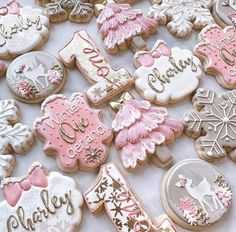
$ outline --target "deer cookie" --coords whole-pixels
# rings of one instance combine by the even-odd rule
[[[0,32],[0,58],[8,59],[9,58],[13,58],[27,52],[37,48],[43,44],[46,40],[49,34],[49,21],[47,17],[43,15],[42,9],[33,8],[30,6],[26,6],[22,7],[15,1],[10,1],[7,5],[0,8],[0,23],[1,27]]]
[[[32,164],[25,176],[7,178],[3,180],[1,186],[4,198],[6,198],[0,204],[1,216],[0,214],[1,228],[2,231],[11,232],[33,231],[42,232],[48,231],[69,232],[75,231],[81,222],[81,219],[83,199],[82,195],[77,186],[75,181],[71,178],[63,175],[58,172],[48,172],[41,164],[36,162]]]
[[[135,78],[135,87],[144,99],[159,105],[165,105],[177,102],[189,96],[198,86],[200,78],[202,74],[202,66],[200,61],[191,51],[177,47],[169,48],[165,42],[158,39],[151,51],[139,51],[134,56],[134,64],[137,69],[134,74]]]
[[[122,175],[114,163],[110,163],[102,166],[99,174],[97,179],[92,187],[84,194],[84,198],[90,211],[94,213],[104,209],[110,219],[114,225],[117,231],[122,232],[136,232],[141,231],[146,232],[150,231],[161,232],[159,231],[177,232],[174,226],[169,218],[165,215],[161,216],[155,221],[150,217],[144,209],[141,204],[137,199],[126,180]]]
[[[164,167],[168,166],[172,161],[172,155],[170,150],[165,145],[173,142],[178,136],[182,134],[183,128],[183,124],[168,117],[168,113],[166,109],[161,107],[152,107],[149,101],[140,101],[133,99],[126,100],[124,95],[118,102],[110,103],[111,107],[119,109],[112,123],[112,128],[117,135],[115,140],[115,144],[120,151],[123,166],[128,169],[133,169],[137,167],[138,163],[143,163],[149,157],[157,166]]]
[[[85,30],[81,30],[74,33],[72,40],[59,52],[59,56],[64,65],[69,68],[75,64],[92,86],[85,90],[85,95],[93,105],[98,106],[102,105],[133,85],[134,79],[131,75],[125,68],[121,68],[117,70],[113,69],[101,54]]]
[[[10,65],[8,69],[6,74],[8,86],[13,94],[17,99],[26,103],[37,103],[43,101],[47,97],[53,94],[59,92],[64,85],[66,78],[66,71],[64,67],[56,58],[51,55],[44,52],[35,51],[22,55],[14,60]]]
[[[236,138],[236,90],[226,92],[220,96],[217,96],[212,90],[199,88],[197,92],[193,98],[193,103],[194,109],[186,113],[184,117],[184,124],[186,128],[185,131],[187,135],[193,138],[196,138],[196,148],[199,155],[204,160],[212,162],[224,158],[227,154],[234,161],[236,161],[236,152],[235,148],[236,146],[235,142]]]
[[[84,23],[89,21],[92,17],[94,13],[93,5],[82,0],[73,0],[67,1],[69,0],[37,0],[37,3],[41,6],[45,7],[45,11],[44,9],[45,15],[49,17],[50,22],[60,22],[68,19],[70,21],[76,23]]]
[[[199,36],[199,43],[195,46],[194,50],[196,55],[203,61],[206,73],[211,74],[215,76],[219,84],[225,88],[232,89],[236,89],[236,48],[235,50],[236,42],[235,36],[236,34],[236,28],[233,26],[229,26],[222,29],[218,25],[214,24],[206,27],[202,30]]]
[[[79,93],[75,93],[68,99],[62,95],[53,95],[47,98],[43,103],[41,107],[41,117],[36,120],[34,124],[34,128],[37,136],[45,142],[44,151],[46,154],[56,156],[58,165],[63,171],[72,172],[78,169],[86,171],[90,171],[95,169],[105,162],[108,154],[108,150],[107,145],[111,142],[113,135],[111,129],[101,122],[100,117],[100,111],[90,107],[84,97]]]
[[[197,0],[199,1],[193,0],[155,0],[155,5],[151,6],[148,13],[148,17],[155,19],[159,24],[166,25],[168,30],[174,35],[181,38],[184,37],[189,36],[193,28],[196,29],[201,29],[207,25],[213,23],[214,21],[210,10],[215,0]]]
[[[162,183],[162,198],[163,206],[170,218],[179,225],[191,231],[199,230],[203,230],[222,219],[227,212],[228,212],[231,205],[232,195],[231,189],[225,178],[217,168],[205,161],[196,159],[189,159],[180,162],[173,166],[166,174]]]
[[[19,110],[18,106],[16,102],[12,100],[0,100],[0,180],[7,176],[9,176],[11,173],[15,163],[12,153],[22,153],[29,149],[34,141],[34,137],[31,131],[28,126],[18,123],[19,115]]]

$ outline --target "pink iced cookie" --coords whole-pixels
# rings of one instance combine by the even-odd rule
[[[34,127],[38,137],[45,141],[44,150],[46,154],[57,156],[58,167],[65,171],[72,172],[78,169],[89,171],[98,167],[107,159],[108,150],[106,146],[112,139],[112,131],[100,121],[99,115],[100,111],[90,108],[83,96],[79,93],[74,93],[68,101],[64,95],[53,95],[45,100],[41,107],[42,117],[36,120]]]
[[[200,43],[196,45],[195,49],[195,54],[204,61],[205,65],[205,70],[207,73],[215,75],[219,84],[226,88],[231,89],[235,89],[236,87],[236,38],[236,31],[235,27],[231,26],[222,29],[217,25],[209,25],[202,30],[199,37],[200,39]]]

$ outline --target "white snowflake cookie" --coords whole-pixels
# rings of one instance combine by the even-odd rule
[[[15,232],[29,231],[46,232],[44,231],[70,232],[75,231],[75,228],[81,223],[81,209],[83,202],[83,198],[81,192],[79,191],[75,181],[71,178],[63,175],[57,172],[51,172],[47,174],[47,171],[38,163],[33,163],[25,176],[12,178],[7,178],[2,181],[1,187],[5,200],[0,203],[0,208],[1,212],[0,217],[2,231]]]
[[[190,231],[203,230],[214,224],[223,218],[230,208],[232,199],[232,192],[231,188],[222,174],[217,168],[205,161],[197,159],[188,159],[175,164],[166,174],[162,183],[162,198],[163,206],[167,213],[171,218],[174,221],[181,226]]]
[[[0,8],[0,23],[1,27],[0,32],[0,58],[6,59],[15,57],[38,47],[44,43],[49,34],[49,21],[47,17],[43,15],[43,11],[41,9],[33,8],[30,6],[26,6],[22,7],[15,1],[10,1],[7,5]]]
[[[227,92],[218,97],[217,97],[216,93],[210,90],[205,90],[200,87],[197,92],[193,99],[193,104],[195,109],[190,111],[185,114],[184,119],[184,123],[186,127],[186,134],[193,138],[197,138],[196,141],[196,148],[200,158],[211,162],[217,160],[224,158],[227,154],[234,161],[236,161],[236,142],[235,144],[236,136],[236,90],[230,91]]]
[[[196,29],[200,29],[205,26],[214,22],[214,20],[211,14],[210,10],[215,0],[157,0],[154,5],[149,8],[148,16],[157,20],[160,24],[167,25],[168,30],[174,35],[178,37],[184,37],[188,36],[191,32],[193,28]]]
[[[138,68],[135,72],[135,86],[137,90],[143,98],[156,104],[162,105],[166,105],[170,103],[174,103],[183,99],[190,95],[198,86],[200,78],[202,74],[201,63],[199,59],[190,51],[186,49],[182,49],[178,47],[168,48],[165,42],[159,39],[155,44],[152,50],[148,51],[141,51],[137,52],[134,56],[134,65]]]

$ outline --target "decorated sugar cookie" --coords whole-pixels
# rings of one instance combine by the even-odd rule
[[[169,31],[174,35],[178,37],[184,37],[188,36],[191,32],[193,28],[200,29],[209,24],[213,24],[214,20],[211,14],[210,10],[215,0],[197,0],[199,1],[193,0],[156,0],[154,5],[149,8],[148,16],[154,19],[161,24],[166,25]]]
[[[15,59],[10,65],[7,72],[7,82],[10,89],[13,94],[17,99],[27,103],[36,103],[42,101],[47,97],[59,91],[64,85],[66,78],[66,71],[64,67],[56,58],[51,55],[44,52],[35,51],[33,52],[27,53]]]
[[[199,36],[199,41],[200,43],[195,46],[195,53],[199,58],[203,60],[205,67],[205,71],[209,74],[215,75],[217,80],[219,84],[226,88],[231,89],[236,89],[236,48],[235,50],[236,42],[235,36],[236,34],[236,30],[234,26],[230,26],[223,29],[217,25],[213,24],[206,27],[202,30]]]
[[[14,232],[31,231],[45,232],[46,231],[71,232],[77,228],[81,221],[81,208],[83,203],[83,199],[81,193],[76,185],[75,181],[71,178],[63,175],[58,172],[48,172],[38,163],[33,163],[25,176],[8,178],[2,181],[2,189],[5,200],[0,203],[0,208],[1,212],[0,217],[2,231]]]
[[[168,217],[164,215],[160,216],[158,220],[154,221],[146,212],[139,201],[138,201],[126,180],[122,175],[116,165],[112,163],[101,166],[100,172],[96,181],[92,187],[84,194],[84,198],[90,211],[94,213],[104,208],[108,216],[113,223],[117,231],[124,232],[130,232],[145,231],[143,232],[153,231],[160,232],[160,231],[177,232],[173,225],[171,221]]]
[[[198,153],[201,158],[205,160],[210,161],[218,160],[224,158],[227,154],[234,161],[236,161],[236,153],[235,149],[236,145],[235,141],[236,139],[236,90],[226,92],[220,96],[217,96],[216,93],[210,90],[199,89],[193,99],[193,103],[194,109],[186,113],[184,117],[184,123],[186,127],[186,134],[193,138],[196,138],[196,148]]]
[[[168,113],[166,109],[161,107],[152,107],[150,102],[131,99],[126,100],[124,96],[120,101],[119,110],[112,123],[112,128],[117,134],[115,141],[117,148],[121,150],[121,157],[124,168],[136,168],[138,164],[144,162],[149,157],[158,166],[164,167],[169,165],[172,161],[172,156],[170,150],[164,145],[174,142],[175,138],[181,134],[183,130],[183,125],[180,123],[168,117]],[[110,103],[114,107],[118,106],[114,103]]]
[[[79,23],[84,23],[89,21],[93,15],[94,14],[93,5],[82,0],[74,0],[70,1],[66,0],[37,0],[38,4],[45,7],[45,13],[48,17],[51,22],[58,22],[63,21],[67,19],[72,22]]]
[[[59,168],[65,171],[72,172],[78,169],[89,171],[97,168],[106,160],[108,153],[107,145],[112,141],[112,131],[106,125],[101,122],[99,117],[100,111],[91,108],[88,104],[83,96],[79,93],[75,93],[68,99],[62,95],[53,95],[44,101],[41,107],[41,117],[37,119],[34,125],[35,131],[38,137],[43,140],[45,144],[44,148],[44,152],[49,155],[52,155],[56,157]]]
[[[75,33],[72,39],[59,53],[59,57],[66,67],[70,67],[75,64],[85,77],[91,84],[91,87],[84,91],[87,97],[93,105],[98,106],[103,104],[115,97],[128,88],[134,83],[134,79],[131,75],[125,68],[121,68],[117,70],[113,69],[101,54],[85,30],[80,30]]]
[[[134,64],[137,69],[135,72],[135,86],[137,90],[142,96],[143,98],[156,104],[165,105],[179,101],[185,98],[193,92],[197,87],[199,83],[199,79],[202,74],[201,66],[201,62],[197,57],[193,55],[191,51],[177,47],[169,49],[164,41],[158,40],[151,51],[141,51],[137,52],[134,56]]]
[[[32,144],[34,140],[34,136],[29,127],[20,123],[17,123],[19,118],[19,110],[18,106],[15,101],[11,100],[1,100],[0,103],[0,180],[5,177],[10,175],[15,163],[14,158],[11,154],[14,152],[17,153],[22,153],[29,149]]]
[[[33,8],[30,6],[26,6],[22,7],[15,1],[11,1],[5,6],[1,7],[0,12],[0,22],[1,26],[0,31],[0,58],[6,59],[15,57],[38,47],[44,43],[47,38],[49,34],[49,21],[47,17],[43,15],[42,9]]]
[[[104,40],[105,49],[112,54],[116,53],[129,47],[135,52],[139,50],[146,50],[147,46],[143,38],[148,36],[156,31],[157,27],[156,21],[147,17],[143,15],[142,11],[138,9],[131,9],[131,6],[128,4],[121,4],[113,3],[113,1],[108,1],[108,3],[104,4],[99,15],[97,19],[97,24],[100,31],[101,38]]]
[[[207,162],[196,159],[190,159],[179,162],[168,171],[163,180],[162,187],[162,196],[163,206],[170,217],[173,220],[181,226],[191,231],[199,230],[203,230],[221,220],[229,210],[231,204],[232,196],[231,188],[224,177],[217,168]]]

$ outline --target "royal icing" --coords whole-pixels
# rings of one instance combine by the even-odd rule
[[[11,175],[13,168],[15,163],[14,156],[10,154],[5,154],[1,153],[0,156],[0,180],[4,179],[6,177]]]
[[[126,69],[122,68],[117,70],[112,69],[105,59],[100,53],[91,39],[85,30],[75,32],[73,38],[66,47],[59,52],[60,58],[66,67],[70,67],[76,62],[78,68],[84,75],[89,82],[94,84],[86,90],[85,93],[88,98],[93,105],[100,105],[110,100],[117,95],[129,87],[133,84],[134,80],[130,73]]]
[[[184,123],[186,127],[186,133],[192,137],[197,138],[196,143],[197,151],[200,157],[208,161],[213,161],[216,159],[220,159],[224,157],[228,154],[230,158],[234,161],[236,161],[235,145],[236,135],[236,90],[229,91],[218,97],[217,97],[216,93],[210,90],[199,89],[194,97],[194,109],[186,113],[184,117]]]
[[[27,53],[15,59],[10,65],[8,69],[6,74],[8,86],[16,98],[22,101],[30,103],[36,103],[41,101],[52,94],[58,92],[63,86],[65,82],[66,78],[66,72],[64,67],[56,58],[49,54],[42,52],[34,52]]]
[[[131,9],[131,5],[127,4],[108,3],[97,18],[97,22],[100,33],[105,45],[105,49],[110,53],[115,53],[127,47],[131,44],[133,38],[139,36],[143,36],[147,37],[151,33],[155,32],[157,27],[156,21],[151,19],[144,16],[141,10],[137,9]]]
[[[164,178],[162,197],[164,203],[163,206],[173,220],[184,228],[191,230],[203,229],[219,221],[228,211],[231,204],[232,196],[231,188],[223,176],[215,167],[204,161],[196,159],[185,160],[178,163],[173,167],[169,171]],[[198,173],[200,169],[202,173]]]
[[[31,50],[34,49],[43,43],[49,34],[49,22],[47,17],[43,15],[42,10],[28,6],[20,7],[17,2],[12,1],[6,6],[1,8],[0,11],[0,58],[12,58]]]
[[[164,105],[175,102],[181,100],[192,93],[197,87],[199,83],[199,79],[202,74],[201,63],[199,59],[195,56],[189,50],[176,47],[172,48],[168,48],[165,42],[159,39],[155,44],[152,50],[148,52],[144,51],[137,52],[134,57],[134,63],[137,69],[134,74],[136,78],[135,81],[135,86],[139,93],[147,100],[152,102],[156,104]]]
[[[150,216],[146,213],[141,204],[136,198],[127,182],[118,169],[114,164],[110,163],[102,166],[97,180],[95,184],[84,194],[84,198],[91,212],[96,212],[104,206],[104,208],[110,219],[113,223],[117,231],[124,232],[137,232],[141,231],[145,232],[152,231],[167,231],[174,232],[176,231],[171,222],[167,217],[162,218],[161,221],[158,221],[158,226]]]
[[[204,59],[205,67],[205,71],[216,76],[217,80],[223,87],[227,88],[232,89],[236,88],[236,52],[235,48],[236,44],[236,38],[235,40],[236,31],[235,27],[231,26],[227,27],[223,29],[216,25],[209,25],[202,30],[200,34],[200,40],[203,41],[196,45],[195,50],[196,55]]]
[[[46,154],[57,156],[58,166],[65,171],[74,171],[79,168],[86,171],[89,171],[94,169],[101,165],[106,160],[108,153],[108,149],[106,145],[112,140],[112,131],[104,124],[100,120],[99,115],[100,111],[90,108],[83,96],[79,93],[75,93],[68,99],[62,95],[54,95],[46,99],[42,105],[41,110],[41,117],[37,119],[34,125],[35,130],[39,138],[43,139],[45,142],[44,150]]]
[[[5,200],[0,203],[0,209],[2,212],[0,216],[1,226],[1,230],[8,232],[37,231],[41,232],[46,231],[70,232],[74,231],[75,227],[79,225],[81,221],[81,209],[83,202],[82,196],[79,190],[77,189],[75,181],[71,178],[63,175],[57,172],[51,172],[46,175],[46,172],[39,163],[33,163],[26,176],[15,178],[6,178],[2,183],[2,189]]]
[[[121,150],[121,157],[124,168],[135,168],[137,164],[146,160],[148,155],[152,155],[152,161],[154,158],[157,160],[157,164],[165,166],[166,163],[169,164],[170,160],[168,156],[163,158],[163,151],[159,154],[157,147],[174,141],[176,137],[182,133],[183,129],[183,125],[175,120],[168,118],[166,109],[159,107],[152,107],[148,101],[128,100],[122,105],[115,118],[112,124],[112,127],[115,132],[118,133],[115,142],[116,146]]]
[[[202,28],[205,26],[214,22],[213,18],[211,14],[210,9],[212,7],[214,0],[197,0],[199,1],[193,0],[159,0],[158,3],[150,7],[148,14],[148,16],[156,20],[161,24],[166,24],[169,31],[178,37],[185,37],[190,34],[193,28]]]

